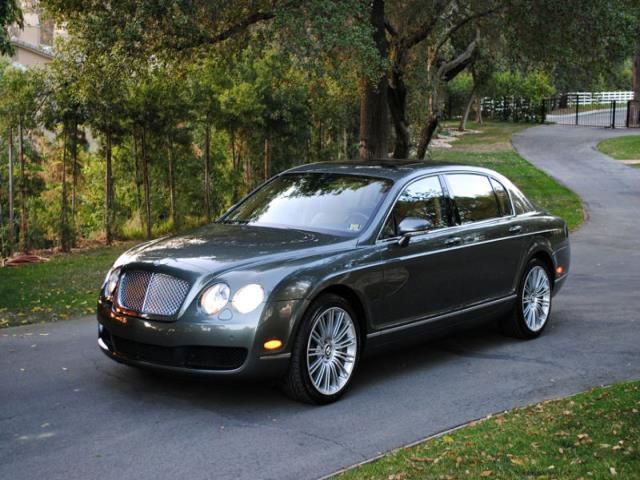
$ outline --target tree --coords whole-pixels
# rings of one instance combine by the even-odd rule
[[[61,199],[59,239],[62,251],[67,251],[75,243],[76,231],[77,189],[79,172],[78,155],[79,128],[84,122],[86,118],[85,106],[80,93],[81,81],[78,65],[79,54],[70,43],[59,43],[56,56],[46,71],[45,80],[46,97],[40,119],[44,127],[52,131],[57,131],[59,127],[58,139],[62,139]],[[67,175],[71,170],[71,216],[69,211]],[[68,159],[70,155],[70,169]]]
[[[22,12],[17,3],[16,0],[0,0],[0,55],[12,55],[14,51],[9,34],[8,27],[15,24],[21,28],[23,27],[23,19]]]
[[[410,126],[418,119],[407,112],[407,99],[418,92],[409,92],[406,82],[407,73],[426,59],[435,66],[428,78],[437,83],[445,82],[472,62],[469,58],[476,28],[481,31],[481,39],[494,30],[505,38],[509,49],[507,56],[523,64],[560,62],[580,64],[585,72],[601,71],[611,63],[610,56],[628,51],[629,37],[636,34],[637,8],[635,0],[542,0],[536,3],[525,0],[435,0],[419,1],[375,0],[364,2],[357,0],[312,0],[307,2],[252,0],[237,2],[206,2],[202,0],[171,0],[166,2],[123,0],[46,0],[45,4],[59,18],[66,21],[72,33],[88,41],[92,48],[128,57],[158,57],[173,60],[197,49],[200,54],[224,43],[224,53],[237,52],[251,35],[267,29],[292,51],[305,60],[305,68],[348,68],[360,77],[361,108],[360,123],[360,158],[369,159],[387,155],[388,121],[392,120],[395,135],[394,158],[408,157],[412,143]],[[426,123],[423,133],[428,132],[435,123],[420,115],[420,123]],[[467,45],[451,49],[453,42],[462,37],[467,37]],[[427,85],[431,97],[437,87]],[[441,56],[453,52],[464,57]],[[431,137],[422,134],[423,145]],[[473,31],[471,36],[464,34],[465,28]],[[447,63],[450,72],[440,70]]]
[[[19,172],[20,210],[20,226],[19,247],[21,251],[28,251],[29,247],[28,238],[28,208],[27,204],[30,187],[30,181],[27,171],[27,157],[25,153],[25,145],[27,132],[36,126],[36,116],[41,104],[42,89],[41,75],[36,71],[25,71],[14,68],[9,68],[4,71],[0,81],[0,116],[6,124],[9,131],[9,144],[11,149],[13,145],[13,131],[17,131]]]
[[[95,133],[99,134],[105,162],[105,181],[104,185],[105,197],[104,220],[105,240],[108,245],[113,241],[114,204],[114,196],[112,155],[114,143],[118,141],[124,132],[122,124],[125,118],[126,93],[125,84],[126,65],[118,58],[111,55],[107,52],[90,51],[85,45],[80,44],[83,53],[77,57],[78,67],[80,74],[80,98],[85,107],[89,125]]]
[[[189,76],[191,80],[189,86],[194,115],[204,129],[203,178],[203,185],[205,213],[209,223],[212,219],[213,208],[212,203],[211,180],[211,145],[212,125],[217,119],[219,122],[221,116],[220,95],[224,87],[228,83],[226,73],[219,60],[214,57],[205,57],[202,62],[195,63]]]

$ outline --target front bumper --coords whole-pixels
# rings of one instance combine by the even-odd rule
[[[291,354],[288,340],[295,321],[295,312],[298,301],[283,301],[265,305],[251,315],[241,316],[229,321],[204,320],[200,318],[193,319],[182,317],[174,321],[157,321],[119,314],[113,311],[110,303],[99,302],[97,311],[98,329],[98,346],[107,356],[121,363],[146,368],[193,375],[209,376],[272,377],[283,376],[286,372]],[[265,351],[262,346],[265,341],[274,338],[282,339],[284,346],[276,352]]]

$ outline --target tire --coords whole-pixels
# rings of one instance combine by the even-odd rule
[[[537,258],[533,258],[528,262],[518,286],[517,302],[512,313],[502,321],[502,330],[507,335],[523,339],[530,339],[538,337],[544,330],[548,324],[551,316],[552,296],[552,282],[550,273],[546,264]]]
[[[297,335],[294,341],[289,369],[284,381],[284,390],[287,395],[297,401],[313,404],[327,404],[338,400],[349,387],[357,369],[362,345],[357,317],[352,307],[343,297],[333,294],[323,294],[313,301],[304,316]]]

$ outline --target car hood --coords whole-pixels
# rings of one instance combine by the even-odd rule
[[[166,237],[139,245],[129,250],[118,259],[116,266],[135,264],[153,265],[171,270],[180,270],[192,274],[217,274],[231,269],[275,261],[282,261],[320,254],[338,244],[347,243],[355,243],[354,239],[314,232],[246,225],[218,224],[211,224],[186,234]]]

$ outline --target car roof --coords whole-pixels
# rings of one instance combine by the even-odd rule
[[[490,174],[503,177],[492,170],[479,167],[458,164],[423,161],[393,160],[389,159],[366,162],[358,162],[354,161],[344,162],[321,162],[303,165],[286,170],[283,174],[298,173],[330,173],[356,175],[384,178],[395,181],[423,175],[432,172],[472,171],[477,173]]]

